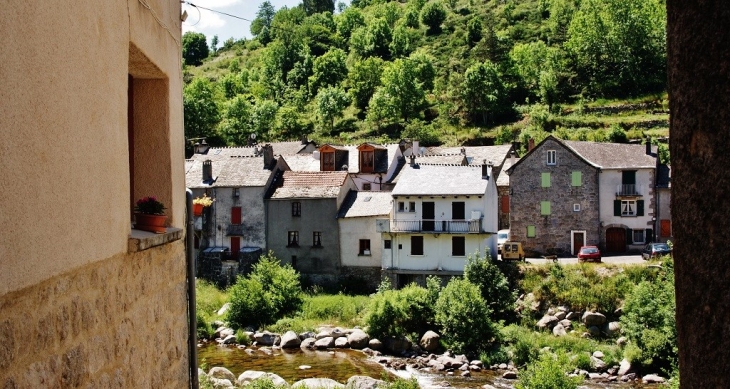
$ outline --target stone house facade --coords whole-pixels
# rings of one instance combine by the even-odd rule
[[[32,0],[3,3],[4,16],[0,29],[5,38],[0,44],[4,56],[0,79],[5,93],[0,94],[0,130],[8,147],[3,149],[1,181],[14,184],[0,185],[0,222],[13,231],[0,235],[0,386],[7,388],[68,388],[73,387],[184,388],[197,372],[188,344],[187,277],[184,239],[185,213],[184,150],[181,59],[181,6],[179,2],[148,0],[144,3],[122,0],[98,1],[80,0],[50,8],[47,2]],[[154,195],[166,205],[167,227],[164,233],[156,234],[132,229],[135,200]]]

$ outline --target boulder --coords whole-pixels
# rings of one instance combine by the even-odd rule
[[[559,322],[560,326],[561,324],[566,330],[566,331],[571,329],[572,327],[572,323],[570,320],[564,319]]]
[[[636,373],[629,373],[620,377],[620,381],[624,382],[636,380]]]
[[[446,368],[455,368],[460,367],[463,363],[459,360],[455,358],[447,356],[439,356],[436,361],[439,363],[443,364]]]
[[[267,331],[262,332],[258,332],[253,335],[253,339],[257,345],[262,346],[272,346],[277,343],[278,335]]]
[[[591,356],[590,359],[591,363],[591,367],[596,371],[601,372],[605,370],[606,370],[607,366],[605,362],[601,359],[594,357],[596,356]]]
[[[433,331],[428,330],[421,338],[419,343],[422,348],[427,351],[430,352],[437,350],[440,344],[440,335]]]
[[[559,321],[557,317],[550,315],[546,315],[538,321],[536,325],[539,329],[552,329]]]
[[[213,339],[221,338],[225,338],[227,336],[235,333],[236,332],[227,327],[223,326],[217,328],[214,332]]]
[[[293,389],[306,389],[310,388],[325,389],[344,389],[345,385],[342,384],[334,380],[327,378],[308,378],[296,382],[290,387]]]
[[[384,344],[385,348],[391,352],[395,355],[400,355],[406,351],[410,350],[411,346],[411,342],[406,338],[387,338]]]
[[[620,363],[618,372],[617,373],[618,376],[624,376],[628,374],[633,372],[633,369],[631,364],[627,359],[623,359]]]
[[[515,379],[517,378],[517,374],[515,371],[511,371],[511,370],[503,373],[502,378],[507,379]]]
[[[446,369],[446,366],[442,363],[437,360],[429,360],[427,364],[427,365],[431,367],[435,370],[438,371],[442,371]]]
[[[594,357],[602,360],[604,357],[605,356],[603,352],[599,350],[595,351],[594,351],[592,355]]]
[[[232,335],[228,335],[224,338],[220,340],[220,344],[235,344],[237,341],[236,336],[231,334]]]
[[[594,312],[586,311],[582,316],[581,320],[587,327],[592,326],[602,326],[606,321],[606,316],[598,312]]]
[[[356,349],[362,349],[368,346],[369,336],[363,331],[359,329],[355,329],[346,337],[349,343],[351,348]]]
[[[484,367],[483,366],[483,362],[480,360],[474,360],[469,363],[472,366],[476,366],[480,368]]]
[[[370,339],[368,343],[368,346],[370,349],[379,351],[383,349],[383,345],[381,341],[378,339]]]
[[[209,381],[213,388],[214,389],[230,389],[234,388],[234,386],[230,380],[226,379],[212,378],[208,378]]]
[[[566,315],[565,319],[573,321],[574,320],[576,320],[580,318],[580,313],[576,312],[570,312]]]
[[[349,378],[345,386],[346,389],[375,389],[379,387],[383,387],[387,386],[386,382],[381,380],[376,379],[366,376],[358,376],[356,375]]]
[[[662,383],[666,382],[666,379],[655,374],[650,374],[643,377],[642,378],[642,382],[643,384]]]
[[[567,335],[567,333],[564,326],[561,324],[559,323],[553,327],[552,331],[553,335],[559,337]]]
[[[302,349],[310,349],[314,348],[314,343],[315,345],[316,339],[314,338],[308,338],[306,339],[305,339],[301,342],[300,347]]]
[[[470,371],[466,370],[467,371],[463,371],[460,375],[462,377],[471,377],[471,375]]]
[[[621,327],[621,326],[620,322],[615,321],[604,324],[603,331],[608,336],[612,337],[620,333]]]
[[[335,339],[335,347],[338,348],[344,348],[349,347],[349,342],[347,337],[339,337]]]
[[[601,331],[600,330],[597,326],[590,326],[586,329],[588,329],[588,333],[591,337],[595,338],[600,336]]]
[[[223,367],[212,367],[208,373],[208,377],[220,379],[226,379],[231,382],[235,382],[236,378],[234,374],[229,370]]]
[[[293,331],[288,331],[281,336],[280,347],[283,348],[295,348],[300,347],[301,341],[298,335]]]
[[[315,338],[316,334],[310,331],[308,332],[304,332],[299,334],[299,338],[303,341],[303,340],[311,338]]]
[[[327,337],[316,340],[314,344],[314,348],[319,349],[325,349],[334,347],[334,338],[332,337]]]
[[[277,387],[283,386],[288,388],[289,384],[281,377],[275,374],[261,371],[246,371],[239,376],[236,382],[237,382],[238,386],[245,386],[255,380],[262,379],[268,379],[272,381]]]
[[[564,320],[566,318],[567,314],[567,313],[563,311],[559,311],[554,314],[554,316],[559,320]]]
[[[623,347],[627,345],[628,339],[625,337],[620,337],[616,340],[616,344],[620,347]]]

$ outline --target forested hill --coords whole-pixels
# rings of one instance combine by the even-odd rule
[[[211,144],[245,145],[251,134],[257,134],[257,141],[297,139],[305,135],[320,142],[353,143],[364,141],[387,142],[408,137],[421,140],[424,144],[499,143],[529,136],[540,139],[550,131],[563,138],[620,141],[628,138],[666,135],[666,9],[664,0],[352,0],[349,6],[329,0],[305,0],[298,7],[275,9],[267,1],[261,5],[251,28],[253,40],[213,39],[214,47],[209,47],[203,34],[187,33],[183,36],[185,133],[188,139],[206,137]],[[621,98],[622,106],[596,106],[597,102]]]

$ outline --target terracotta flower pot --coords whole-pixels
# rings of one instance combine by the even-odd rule
[[[193,204],[193,211],[195,216],[201,216],[203,211],[203,205],[201,204]]]
[[[153,215],[137,213],[135,215],[135,229],[147,231],[157,233],[163,233],[167,230],[165,226],[167,217],[166,215]]]

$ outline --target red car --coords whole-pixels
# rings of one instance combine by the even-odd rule
[[[584,246],[579,249],[578,258],[580,262],[588,261],[593,262],[601,262],[601,253],[599,249],[595,246]]]

